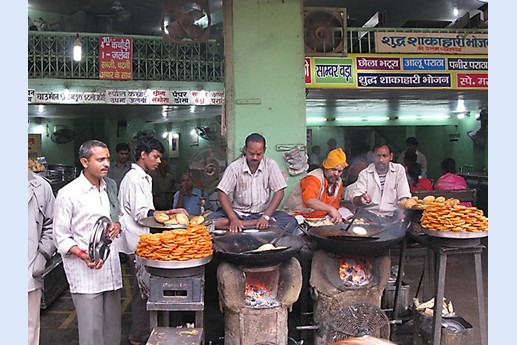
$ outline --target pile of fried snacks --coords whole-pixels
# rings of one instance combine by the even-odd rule
[[[488,218],[484,215],[483,211],[475,207],[468,207],[461,205],[457,205],[450,207],[440,204],[430,204],[423,212],[421,220],[421,226],[429,230],[464,232],[479,232],[488,230]]]
[[[140,235],[139,242],[136,251],[136,255],[149,260],[170,261],[181,261],[201,259],[209,256],[213,253],[211,236],[204,225],[188,225],[186,229],[177,229],[165,231],[161,233],[151,234],[144,234]]]

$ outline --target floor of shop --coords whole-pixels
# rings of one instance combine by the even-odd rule
[[[472,255],[449,256],[446,271],[446,278],[445,295],[446,299],[452,301],[456,315],[461,317],[473,325],[473,341],[470,345],[481,345],[475,284],[474,260]],[[46,308],[41,310],[41,345],[78,345],[77,319],[68,288]],[[205,344],[211,344],[215,345],[224,343],[224,315],[220,312],[216,284],[216,273],[217,261],[214,260],[206,266],[204,326],[205,336]],[[122,338],[121,345],[127,345],[131,322],[131,309],[129,296],[131,296],[131,277],[127,263],[123,263],[122,319]],[[409,285],[410,305],[417,291],[423,266],[423,257],[410,255],[405,261],[405,273],[403,283]],[[404,319],[404,323],[396,326],[395,331],[392,335],[392,341],[397,344],[404,345],[414,344],[412,319],[410,314]],[[297,331],[293,329],[296,324],[295,309],[290,315],[290,344],[301,344],[300,340],[305,339],[304,345],[308,345],[312,343],[310,335],[311,331]],[[483,278],[486,305],[484,310],[488,311],[488,239],[484,238],[480,242],[486,247],[482,254]],[[191,317],[188,313],[183,320],[189,321]],[[394,256],[392,264],[397,265],[397,260]]]

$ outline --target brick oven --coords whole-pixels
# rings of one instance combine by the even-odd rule
[[[381,309],[381,299],[390,274],[391,260],[389,256],[385,255],[367,257],[340,255],[321,249],[313,254],[310,279],[311,294],[314,301],[313,310],[313,320],[317,328],[314,337],[314,345],[325,345],[354,336],[370,335],[388,339],[390,330],[388,318]]]
[[[226,262],[220,262],[217,271],[217,276],[220,307],[224,315],[225,332],[224,341],[225,345],[243,345],[288,344],[288,314],[294,302],[298,299],[302,284],[302,272],[300,263],[296,258],[292,257],[285,261],[274,265],[262,267],[245,267]]]

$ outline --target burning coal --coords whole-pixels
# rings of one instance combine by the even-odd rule
[[[368,285],[369,282],[373,274],[373,266],[371,258],[358,258],[355,257],[351,258],[340,258],[339,276],[343,282],[345,287],[362,287]]]

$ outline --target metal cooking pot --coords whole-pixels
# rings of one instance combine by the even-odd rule
[[[248,252],[256,249],[262,245],[270,242],[280,235],[277,232],[267,231],[252,233],[243,233],[229,234],[219,237],[213,239],[213,246],[215,255],[224,261],[243,267],[263,267],[272,266],[286,261],[296,254],[303,246],[304,242],[300,237],[294,236],[286,236],[282,237],[276,242],[276,246],[284,246],[288,248],[284,250],[273,250],[261,252]]]
[[[344,227],[342,224],[338,225],[308,228],[307,232],[311,239],[315,241],[320,248],[339,255],[356,256],[361,256],[365,257],[382,255],[388,250],[397,244],[404,238],[406,230],[410,223],[406,221],[398,221],[393,223],[382,225],[368,225],[370,226],[359,225],[367,229],[368,233],[374,233],[375,239],[370,239],[366,238],[362,239],[358,239],[353,237],[342,236]]]

